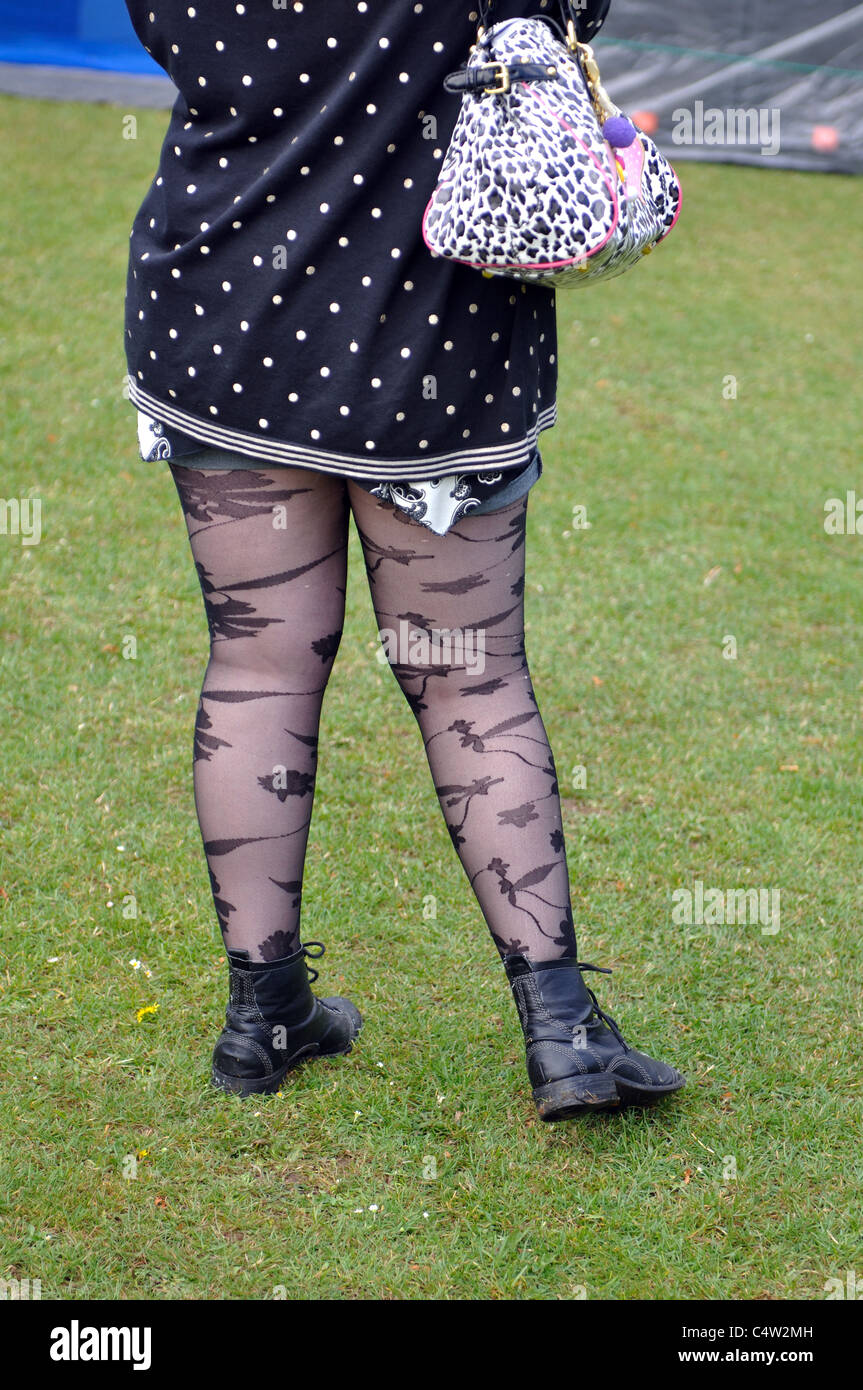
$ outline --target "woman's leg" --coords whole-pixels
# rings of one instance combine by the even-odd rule
[[[194,794],[215,904],[226,947],[248,950],[252,962],[285,958],[298,948],[303,869],[315,784],[319,722],[323,696],[341,636],[344,616],[349,511],[345,481],[319,472],[284,467],[207,471],[172,463],[206,609],[211,645],[197,716],[194,745]]]
[[[465,518],[444,536],[439,536],[348,482],[350,499],[362,544],[379,629],[394,634],[384,640],[393,672],[418,722],[446,823],[501,957],[519,951],[538,961],[575,956],[576,950],[556,769],[532,686],[524,644],[523,605],[527,495],[495,513]]]

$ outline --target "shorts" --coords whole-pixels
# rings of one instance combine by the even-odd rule
[[[543,466],[538,447],[534,446],[533,453],[526,464],[516,469],[465,472],[422,481],[353,479],[364,490],[399,509],[410,519],[442,535],[464,516],[492,513],[525,495],[542,474]],[[180,465],[202,469],[251,469],[258,462],[252,455],[205,446],[170,460]],[[261,459],[259,464],[273,469],[286,466]]]

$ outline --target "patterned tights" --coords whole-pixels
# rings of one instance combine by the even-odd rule
[[[527,495],[494,513],[465,517],[441,537],[348,480],[297,467],[204,471],[172,463],[203,596],[211,644],[194,730],[194,794],[216,911],[226,946],[248,950],[252,960],[281,959],[299,946],[303,868],[313,804],[321,705],[342,633],[346,587],[348,530],[351,511],[360,536],[374,609],[392,671],[418,722],[442,814],[500,956],[519,950],[538,961],[577,954],[555,764],[534,694],[524,646],[523,605]]]

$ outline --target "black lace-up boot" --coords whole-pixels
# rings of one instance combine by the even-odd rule
[[[319,973],[306,964],[305,956],[318,959],[326,949],[320,942],[308,942],[288,957],[268,962],[250,962],[247,951],[229,948],[230,998],[226,1013],[226,1023],[213,1053],[212,1083],[221,1089],[245,1095],[278,1091],[285,1074],[310,1057],[348,1053],[362,1026],[362,1016],[350,1001],[339,996],[317,999],[309,986]],[[315,952],[309,950],[310,945],[321,948]]]
[[[647,1105],[685,1086],[685,1077],[674,1068],[629,1047],[614,1020],[600,1009],[594,993],[584,984],[583,971],[613,972],[569,958],[535,963],[522,954],[511,954],[503,960],[525,1036],[528,1074],[540,1119],[547,1121],[563,1120],[589,1109],[606,1109],[626,1105]]]

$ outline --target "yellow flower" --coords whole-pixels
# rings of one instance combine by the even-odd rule
[[[143,1006],[136,1011],[136,1017],[138,1022],[140,1023],[145,1015],[157,1013],[158,1005],[154,1004],[155,1005]]]

